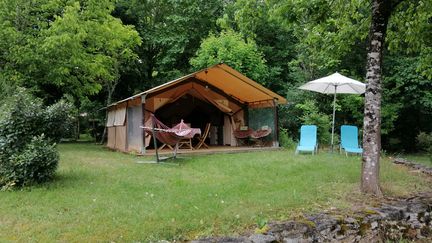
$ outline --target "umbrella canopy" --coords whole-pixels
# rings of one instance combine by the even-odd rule
[[[336,72],[337,73],[318,79],[309,82],[299,87],[299,89],[315,91],[316,92],[327,94],[343,93],[346,94],[361,94],[365,92],[365,84],[356,80],[349,78],[340,74]]]
[[[309,82],[299,87],[298,89],[309,90],[325,94],[334,94],[333,107],[332,133],[331,142],[332,152],[333,150],[333,139],[334,135],[335,115],[336,93],[349,94],[363,94],[366,88],[366,84],[342,75],[336,72],[334,74],[318,79]]]

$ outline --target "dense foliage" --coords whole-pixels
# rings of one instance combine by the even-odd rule
[[[0,115],[0,188],[6,188],[17,187],[46,181],[52,178],[57,167],[59,156],[55,147],[56,143],[69,132],[73,121],[73,105],[62,101],[47,107],[43,105],[41,100],[33,97],[22,90],[20,90],[12,96],[1,106]]]
[[[267,79],[268,69],[263,58],[261,53],[257,49],[256,45],[252,40],[244,41],[241,35],[232,31],[224,31],[218,37],[212,34],[202,42],[199,50],[197,51],[196,56],[191,59],[191,65],[196,69],[202,69],[222,62],[243,73],[252,79],[257,80],[264,84]]]
[[[329,115],[324,114],[318,110],[317,106],[315,102],[308,99],[304,104],[298,104],[296,107],[303,111],[303,115],[300,118],[302,124],[312,125],[316,125],[318,128],[318,132],[317,130],[318,136],[319,144],[324,145],[330,144],[331,136],[330,130],[331,128],[331,119]],[[334,144],[338,144],[336,141]]]
[[[428,153],[431,161],[432,163],[432,132],[430,133],[428,133],[422,132],[417,135],[417,140],[419,148],[420,149]]]
[[[280,109],[280,123],[291,137],[297,137],[299,128],[309,114],[303,105],[316,100],[316,115],[324,137],[330,126],[324,116],[332,113],[332,97],[298,90],[299,85],[308,81],[337,71],[353,78],[364,81],[371,8],[369,0],[332,1],[328,0],[272,0],[268,1],[246,0],[160,0],[86,0],[42,1],[5,0],[0,2],[0,98],[8,96],[19,86],[26,87],[46,104],[52,104],[65,97],[72,99],[80,113],[89,115],[81,119],[82,130],[98,136],[105,116],[98,111],[108,103],[128,96],[179,76],[222,61],[232,66],[281,95],[286,96],[290,103]],[[397,6],[389,23],[385,57],[383,67],[382,140],[384,150],[416,150],[416,136],[421,132],[432,132],[430,122],[432,118],[432,48],[431,37],[432,1],[421,0],[411,1],[404,0]],[[350,95],[339,95],[337,101],[336,128],[343,124],[362,126],[364,101],[362,96]]]
[[[140,40],[137,33],[132,26],[126,26],[118,19],[110,15],[115,7],[113,1],[107,0],[71,1],[60,1],[44,0],[40,1],[14,0],[0,1],[0,47],[1,79],[8,83],[23,86],[32,89],[34,93],[50,102],[54,102],[61,98],[64,94],[68,94],[78,99],[99,93],[103,89],[112,91],[123,69],[124,64],[137,57],[132,49],[139,44]]]

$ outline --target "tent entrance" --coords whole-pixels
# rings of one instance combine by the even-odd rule
[[[207,123],[211,123],[211,128],[210,135],[207,142],[212,145],[223,145],[223,139],[224,113],[212,104],[195,97],[189,94],[186,94],[175,101],[175,102],[164,105],[155,112],[156,117],[166,125],[171,127],[176,124],[177,124],[183,119],[185,123],[190,124],[194,128],[200,128],[203,133]]]

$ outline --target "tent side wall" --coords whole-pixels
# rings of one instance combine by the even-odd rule
[[[127,106],[127,114],[126,125],[127,129],[126,132],[127,150],[128,152],[143,153],[143,129],[141,128],[143,120],[143,113],[142,109],[141,98],[138,98],[128,101]]]
[[[115,149],[121,151],[125,152],[127,151],[126,130],[126,126],[117,126],[116,129],[116,140]]]
[[[115,118],[115,107],[108,110],[108,116],[106,125],[107,129],[107,147],[112,148],[110,149],[115,149],[115,144],[116,142],[114,122]]]
[[[126,124],[127,121],[126,116],[126,103],[122,103],[116,106],[109,109],[108,114],[108,118],[106,126],[107,126],[107,138],[108,136],[107,147],[113,149],[123,151],[127,151],[127,147],[126,132],[127,131]]]
[[[112,148],[110,149],[115,149],[115,127],[107,127],[107,147]]]
[[[270,144],[275,147],[279,146],[278,141],[278,133],[277,114],[277,110],[276,112],[277,107],[268,107],[264,108],[248,108],[248,117],[249,127],[255,130],[259,130],[263,127],[269,127],[272,132],[266,137],[262,139],[266,144]]]

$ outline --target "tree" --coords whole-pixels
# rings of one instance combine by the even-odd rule
[[[255,42],[251,40],[244,41],[242,35],[231,30],[227,30],[217,36],[212,34],[202,41],[200,48],[196,53],[196,56],[190,60],[191,65],[196,69],[201,69],[219,63],[223,62],[246,75],[247,76],[263,84],[267,84],[268,68],[265,63],[262,53],[258,51]]]
[[[299,41],[297,45],[297,59],[292,63],[299,74],[298,78],[304,76],[308,79],[341,69],[346,69],[355,77],[365,76],[369,84],[366,94],[364,139],[365,153],[362,176],[362,191],[380,195],[379,184],[379,155],[381,147],[381,119],[386,121],[383,132],[390,133],[398,116],[398,112],[409,106],[411,102],[395,102],[390,98],[395,92],[388,90],[381,91],[383,49],[398,57],[404,56],[408,58],[418,56],[415,62],[416,70],[403,67],[406,71],[410,70],[409,79],[403,83],[409,85],[409,89],[417,89],[424,92],[415,92],[423,98],[415,98],[422,101],[422,107],[427,108],[431,94],[427,81],[432,78],[432,56],[431,35],[432,1],[403,1],[399,0],[379,1],[355,0],[347,1],[338,0],[292,1],[286,1],[272,1],[277,18],[285,22],[287,28],[291,28]],[[369,54],[362,50],[368,40],[369,44]],[[401,92],[399,96],[402,101],[407,94]],[[387,33],[390,37],[388,44],[384,41]],[[363,68],[366,64],[362,59],[367,61],[366,75]],[[424,120],[424,114],[419,114],[419,120]],[[385,103],[381,104],[381,97],[383,93]],[[389,65],[387,69],[392,72],[393,65]],[[389,83],[383,88],[395,86]],[[370,31],[369,40],[367,39],[368,27]],[[400,117],[408,122],[410,118]],[[375,10],[370,12],[369,7]]]
[[[279,93],[285,93],[286,85],[295,85],[299,80],[294,79],[290,67],[290,63],[296,56],[295,48],[297,41],[292,30],[286,27],[283,22],[278,19],[273,17],[272,5],[268,1],[246,0],[238,0],[227,4],[222,18],[218,19],[219,26],[224,30],[233,30],[241,34],[244,40],[252,40],[256,43],[258,51],[262,52],[268,68],[268,79],[267,87]]]
[[[44,57],[44,66],[49,66],[51,71],[47,73],[47,78],[59,86],[68,82],[67,93],[71,93],[76,97],[81,97],[88,94],[93,95],[97,93],[103,88],[107,91],[106,104],[110,104],[112,102],[111,98],[118,82],[122,66],[132,59],[137,58],[133,51],[134,47],[140,44],[140,40],[137,32],[130,26],[124,26],[119,19],[114,18],[110,14],[114,7],[112,1],[89,1],[82,6],[79,2],[65,8],[64,15],[56,17],[55,21],[51,24],[50,28],[46,30],[46,36],[41,47]]]
[[[365,94],[365,103],[363,133],[363,140],[362,173],[361,188],[362,192],[369,193],[379,196],[383,196],[379,184],[379,167],[381,144],[381,135],[380,131],[381,115],[381,83],[382,59],[387,26],[391,11],[392,6],[391,1],[379,0],[372,0],[372,17],[369,40],[369,48],[367,60],[367,75],[366,73],[367,86]]]
[[[432,132],[432,126],[429,125],[432,118],[432,82],[424,76],[418,74],[417,70],[421,61],[421,57],[417,56],[411,56],[401,52],[397,53],[388,53],[383,64],[383,102],[382,113],[389,113],[394,114],[391,116],[383,114],[386,118],[382,118],[382,130],[385,129],[382,133],[387,132],[387,135],[383,136],[383,149],[389,151],[389,150],[410,152],[415,152],[418,148],[416,145],[416,137],[421,132]]]
[[[202,39],[206,37],[212,31],[216,29],[216,19],[221,16],[223,9],[223,0],[209,0],[205,1],[199,0],[121,0],[117,2],[114,15],[120,18],[125,23],[134,25],[142,40],[142,45],[136,48],[136,52],[139,57],[139,61],[130,66],[130,72],[121,77],[122,83],[119,88],[120,92],[116,94],[117,98],[127,97],[131,94],[154,86],[185,74],[190,71],[190,65],[188,61],[196,52]]]
[[[135,58],[133,50],[140,42],[138,34],[132,26],[126,26],[118,19],[110,15],[114,8],[114,4],[112,0],[60,1],[51,1],[47,0],[37,1],[20,1],[4,0],[0,5],[0,37],[6,38],[0,44],[4,51],[0,55],[2,76],[11,83],[27,87],[50,103],[60,98],[67,93],[78,99],[97,94],[104,88],[107,92],[107,100],[110,101],[110,97],[114,90],[123,65]]]

